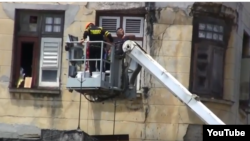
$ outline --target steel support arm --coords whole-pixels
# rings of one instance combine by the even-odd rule
[[[192,94],[176,79],[169,73],[157,62],[140,47],[136,42],[128,40],[123,45],[123,51],[131,58],[138,63],[152,75],[156,78],[166,87],[180,100],[186,104],[189,108],[191,108],[194,113],[202,120],[206,123],[210,125],[224,125],[226,124],[222,121],[199,100],[198,96]]]

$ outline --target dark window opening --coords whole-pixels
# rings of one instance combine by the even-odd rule
[[[212,93],[216,94],[218,96],[220,95],[221,97],[223,90],[223,85],[224,66],[224,56],[225,50],[223,48],[215,46],[211,46],[213,47],[212,56],[211,67],[212,65],[211,72],[211,82],[210,86]]]
[[[242,54],[242,58],[249,58],[250,56],[250,38],[248,34],[244,32],[243,39]]]
[[[241,65],[240,80],[240,89],[239,104],[241,109],[246,112],[248,111],[249,113],[249,100],[250,92],[249,88],[250,84],[250,50],[250,36],[246,33],[244,32],[243,38],[242,53]]]
[[[34,43],[30,42],[23,42],[21,45],[21,69],[23,69],[23,73],[25,77],[32,77],[32,67],[33,57]]]

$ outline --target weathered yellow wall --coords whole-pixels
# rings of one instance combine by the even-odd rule
[[[8,91],[8,82],[2,82],[4,77],[10,77],[10,69],[12,46],[14,21],[8,17],[2,9],[2,4],[0,3],[0,102],[0,123],[36,125],[40,128],[50,128],[64,130],[77,128],[79,99],[79,94],[74,92],[70,93],[65,87],[68,69],[66,57],[66,51],[63,51],[62,70],[62,93],[60,97],[45,97],[42,95],[18,94],[10,94]],[[148,99],[132,101],[121,101],[117,102],[117,109],[115,127],[115,134],[129,134],[131,139],[135,141],[140,139],[155,140],[182,141],[189,124],[202,124],[202,122],[183,104],[176,98],[165,88],[153,78],[149,77],[148,84],[151,88],[149,93],[150,95]],[[153,57],[183,84],[188,88],[189,82],[192,33],[192,18],[186,16],[182,10],[174,10],[170,8],[162,8],[158,22],[154,23],[153,44]],[[81,129],[90,134],[113,134],[114,106],[113,102],[97,103],[90,103],[83,98],[82,100],[81,121]],[[233,30],[228,51],[227,52],[225,82],[225,99],[233,100],[236,94],[233,86],[235,82],[233,76],[236,62],[232,59],[235,57],[234,51],[236,47],[235,43],[237,38]],[[227,105],[223,103],[205,102],[206,105],[226,123],[245,123],[246,119],[245,115],[239,114],[237,101],[232,105]],[[86,8],[83,3],[73,23],[64,31],[64,40],[68,34],[73,34],[81,38],[86,22],[95,21],[95,10]],[[148,114],[145,118],[145,109],[148,109]]]

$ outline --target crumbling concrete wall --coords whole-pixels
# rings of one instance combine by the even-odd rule
[[[10,94],[8,91],[8,86],[10,75],[10,70],[14,25],[13,16],[15,8],[38,9],[47,9],[51,10],[56,9],[66,10],[66,20],[64,35],[65,40],[68,33],[81,37],[86,23],[95,21],[95,16],[96,10],[105,9],[126,9],[138,7],[144,7],[146,3],[93,3],[83,2],[81,3],[31,3],[27,4],[13,3],[0,3],[0,40],[3,41],[0,47],[0,89],[1,93],[0,98],[0,123],[15,124],[31,131],[33,128],[69,130],[76,129],[78,122],[79,93],[69,93],[65,86],[67,79],[68,68],[66,51],[63,51],[62,68],[61,81],[62,79],[62,94],[59,96],[51,96],[24,94]],[[82,98],[81,115],[81,129],[91,135],[113,134],[113,125],[115,120],[114,134],[129,134],[130,140],[134,141],[141,140],[160,140],[171,141],[194,140],[200,134],[199,130],[203,122],[196,116],[182,103],[176,98],[164,87],[148,74],[145,77],[145,85],[149,87],[150,91],[145,95],[143,100],[139,99],[134,101],[121,101],[117,102],[115,119],[114,116],[114,102],[96,103],[90,103],[86,100]],[[189,81],[192,34],[192,17],[188,15],[193,3],[168,3],[155,3],[155,10],[151,11],[147,16],[145,35],[145,47],[152,56],[181,82],[184,86],[188,87]],[[225,94],[229,100],[233,99],[236,104],[230,105],[226,105],[222,102],[216,102],[210,100],[204,103],[226,123],[245,123],[246,119],[238,110],[236,84],[237,75],[235,69],[237,64],[236,59],[240,52],[237,47],[241,43],[241,35],[235,35],[243,32],[242,26],[239,26],[238,31],[234,28],[231,36],[229,49],[227,51],[227,57],[226,62],[231,69],[227,68],[226,73],[228,77],[225,81]],[[248,25],[250,22],[246,22],[247,18],[241,18],[241,25]],[[0,134],[1,136],[6,126],[0,125]],[[16,129],[14,134],[22,132]],[[23,125],[31,125],[27,128]],[[245,12],[245,17],[249,16]],[[244,7],[245,10],[249,8]],[[237,56],[235,52],[237,49]]]

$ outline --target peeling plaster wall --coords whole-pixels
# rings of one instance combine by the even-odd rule
[[[189,2],[179,3],[167,2],[161,3],[156,1],[155,8],[155,20],[152,24],[153,28],[153,36],[151,40],[152,44],[150,44],[145,48],[150,48],[150,54],[163,66],[183,84],[188,88],[189,82],[191,52],[192,32],[192,17],[188,16],[193,3]],[[249,9],[249,5],[241,4],[245,6],[242,11],[239,3],[222,3],[237,10],[239,14],[238,25],[238,29],[235,25],[232,30],[227,51],[226,50],[224,85],[224,99],[235,102],[232,104],[227,104],[224,102],[214,102],[211,100],[207,100],[203,103],[227,124],[247,124],[247,115],[240,110],[239,109],[239,85],[240,71],[241,53],[243,29],[248,30],[246,19],[249,19],[249,13],[244,9]],[[160,104],[164,105],[164,109],[175,109],[168,115],[172,120],[170,121],[178,127],[178,136],[177,140],[183,140],[187,141],[192,140],[202,141],[201,125],[196,125],[202,123],[194,114],[181,103],[167,90],[153,78],[149,75],[145,74],[144,85],[151,87],[150,92],[149,101],[154,101],[150,106],[151,111],[154,104]],[[179,110],[179,114],[174,114],[177,108]],[[175,122],[173,121],[179,117],[179,122]],[[243,19],[242,15],[248,16]],[[162,122],[168,122],[166,120]]]
[[[152,25],[153,34],[151,40],[152,44],[149,44],[147,48],[149,48],[150,54],[153,58],[165,68],[174,76],[187,88],[189,84],[190,66],[191,52],[192,30],[192,18],[189,14],[190,8],[192,5],[192,3],[170,3],[168,2],[164,3],[160,3],[156,2],[154,8],[156,9],[154,15],[149,16],[155,20],[147,23]],[[146,79],[144,85],[150,87],[148,102],[150,104],[149,109],[149,114],[154,114],[154,116],[158,120],[154,122],[158,122],[163,123],[155,125],[161,129],[162,125],[163,125],[168,129],[172,126],[172,130],[169,130],[168,131],[168,136],[166,140],[175,140],[181,141],[187,138],[194,137],[194,134],[187,133],[187,129],[189,129],[190,124],[202,124],[203,122],[198,119],[187,107],[171,94],[166,88],[150,75],[146,73],[144,78]],[[155,134],[149,139],[162,139],[160,135]]]
[[[17,132],[21,132],[9,125],[21,126],[29,131],[37,128],[44,129],[52,129],[69,130],[77,128],[78,117],[79,95],[75,92],[69,93],[65,86],[67,78],[68,69],[65,50],[63,51],[62,70],[62,92],[61,96],[52,96],[21,94],[10,94],[8,91],[8,84],[10,76],[10,70],[14,24],[13,18],[14,16],[14,8],[37,9],[50,9],[66,10],[64,40],[69,33],[81,37],[86,23],[95,21],[95,16],[96,10],[115,9],[124,9],[144,7],[146,3],[114,3],[110,2],[94,3],[81,2],[81,3],[4,3],[0,3],[0,37],[1,43],[0,50],[0,123],[6,123],[0,125],[0,138],[7,125],[12,129],[10,131],[14,138]],[[182,103],[176,98],[165,88],[153,78],[149,75],[145,74],[144,85],[151,87],[147,97],[143,100],[139,99],[134,101],[119,101],[116,112],[115,134],[129,134],[131,141],[144,140],[187,141],[200,140],[200,130],[202,122]],[[190,9],[193,3],[172,3],[168,2],[164,3],[155,2],[155,8],[161,8],[156,10],[150,15],[152,21],[145,23],[145,42],[146,46],[144,46],[151,55],[183,84],[188,87],[189,81],[192,33],[192,17],[189,16]],[[230,45],[227,51],[226,66],[227,68],[225,82],[225,86],[228,91],[225,92],[226,98],[234,100],[235,104],[232,106],[218,103],[208,102],[204,103],[226,123],[246,123],[245,115],[239,113],[238,108],[237,87],[238,75],[234,68],[238,68],[239,57],[241,52],[238,46],[241,46],[242,40],[243,29],[250,29],[248,23],[249,15],[246,8],[247,4],[243,4],[244,8],[241,14],[238,30],[234,29],[231,34]],[[81,123],[81,129],[91,135],[106,134],[113,134],[114,106],[113,102],[97,103],[90,103],[86,100],[82,98]],[[237,7],[233,2],[228,5]],[[151,32],[152,35],[146,34]]]

